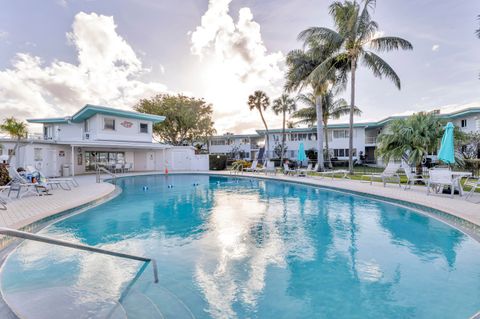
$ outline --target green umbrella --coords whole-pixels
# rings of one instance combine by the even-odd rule
[[[438,152],[438,159],[443,162],[447,164],[454,164],[455,162],[454,138],[454,125],[450,122],[449,121],[445,127],[445,131],[443,136],[442,139],[440,148]]]

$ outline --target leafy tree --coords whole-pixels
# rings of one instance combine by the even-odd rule
[[[283,164],[285,145],[285,135],[286,117],[286,113],[290,114],[296,110],[296,104],[294,99],[290,98],[288,94],[282,94],[280,98],[274,99],[272,108],[276,115],[282,114],[283,118],[282,125],[282,140],[280,152],[281,156],[280,157],[280,163]]]
[[[133,108],[138,112],[161,115],[166,117],[165,121],[155,124],[153,128],[154,136],[161,142],[174,145],[193,145],[194,142],[205,142],[209,137],[215,133],[213,126],[212,115],[212,106],[201,99],[190,97],[180,94],[176,95],[164,94],[160,94],[150,99],[143,99]]]
[[[268,158],[269,150],[269,132],[268,127],[263,114],[263,111],[266,111],[270,105],[270,101],[269,98],[265,92],[258,90],[248,97],[247,105],[248,104],[250,111],[254,110],[258,110],[266,131],[266,158]]]
[[[326,94],[322,96],[322,103],[323,107],[322,112],[322,120],[324,128],[326,153],[327,155],[328,166],[332,168],[328,140],[328,125],[329,119],[337,119],[344,115],[349,114],[350,110],[350,107],[344,98],[336,98],[338,91],[330,89]],[[299,119],[298,123],[303,123],[311,126],[317,119],[315,107],[316,99],[312,93],[303,93],[298,95],[297,99],[307,107],[300,109],[293,114],[293,117]],[[354,111],[356,115],[361,115],[361,110],[357,107],[355,107]]]
[[[425,156],[433,153],[439,148],[441,139],[443,135],[445,123],[436,115],[429,113],[420,112],[403,119],[399,119],[391,122],[378,137],[378,145],[376,153],[387,162],[392,159],[399,160],[406,156],[409,164],[414,165],[421,170],[421,165]],[[455,141],[460,144],[464,139],[464,135],[455,127]],[[456,161],[462,163],[462,157],[457,153]]]
[[[0,126],[0,131],[8,134],[11,138],[16,140],[13,152],[9,156],[7,162],[9,165],[14,153],[16,156],[21,139],[26,137],[28,133],[27,124],[21,121],[16,120],[13,116],[9,118],[6,118]]]
[[[393,81],[397,88],[401,88],[400,78],[388,63],[370,49],[380,52],[402,49],[411,51],[413,47],[409,41],[398,37],[388,36],[377,36],[378,26],[377,22],[373,21],[370,11],[376,7],[376,0],[366,0],[361,4],[355,1],[334,1],[330,6],[330,13],[334,20],[335,30],[324,27],[312,27],[300,33],[299,38],[309,42],[315,42],[327,45],[333,53],[312,71],[310,78],[315,81],[320,81],[328,77],[332,67],[336,67],[340,64],[347,65],[347,69],[350,73],[351,95],[350,99],[349,169],[353,173],[353,128],[355,99],[356,71],[360,63],[372,71],[374,76],[381,78],[385,77]]]
[[[325,76],[321,78],[312,78],[311,74],[318,66],[323,64],[333,53],[329,47],[313,39],[306,38],[304,41],[304,50],[294,50],[288,53],[286,61],[287,67],[285,90],[289,92],[294,91],[301,91],[307,87],[310,87],[315,98],[315,112],[318,116],[316,117],[317,139],[317,148],[320,152],[317,152],[318,170],[321,171],[324,169],[323,144],[323,123],[321,114],[323,114],[323,97],[332,86],[336,85],[340,88],[343,88],[346,82],[348,65],[338,62],[337,64],[331,63],[330,67],[326,72]]]

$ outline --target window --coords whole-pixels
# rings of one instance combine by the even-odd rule
[[[211,140],[211,145],[223,145],[227,144],[225,142],[225,140]]]
[[[349,130],[333,130],[333,138],[337,139],[348,138],[349,138]]]
[[[148,133],[148,124],[146,123],[140,123],[140,133]]]
[[[15,153],[15,149],[8,149],[8,155],[11,156],[15,156],[16,154]]]
[[[104,130],[115,130],[115,119],[109,118],[104,118]]]
[[[462,121],[461,119],[461,126],[462,128],[467,127],[467,119],[463,119]]]
[[[34,161],[42,161],[43,159],[43,155],[42,148],[34,148]]]
[[[89,132],[89,121],[87,120],[85,120],[84,125],[84,132]]]

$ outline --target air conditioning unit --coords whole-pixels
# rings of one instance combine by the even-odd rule
[[[85,133],[84,135],[84,139],[87,140],[91,139],[90,138],[90,134],[89,133]]]

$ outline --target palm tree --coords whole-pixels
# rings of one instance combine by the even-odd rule
[[[14,154],[17,154],[17,150],[19,146],[21,139],[26,137],[28,133],[26,122],[18,121],[13,117],[5,118],[4,122],[0,126],[0,131],[8,134],[11,138],[16,140],[16,144],[15,144],[13,152],[9,156],[7,162],[9,164]]]
[[[294,99],[290,98],[288,94],[282,94],[281,96],[273,101],[272,109],[276,115],[283,114],[282,129],[282,134],[281,155],[280,160],[281,166],[283,163],[284,154],[285,146],[285,135],[286,117],[286,113],[290,114],[296,110],[296,104]]]
[[[295,124],[297,123],[293,123],[295,122],[289,120],[289,121],[286,122],[286,127],[289,129],[295,128]]]
[[[329,119],[337,119],[344,115],[350,114],[350,107],[344,98],[336,98],[338,90],[330,89],[326,94],[322,96],[323,101],[322,102],[323,107],[322,120],[324,128],[325,144],[328,165],[331,169],[332,164],[331,164],[328,140],[328,125]],[[303,123],[310,125],[316,121],[315,103],[316,99],[312,93],[304,93],[298,95],[297,99],[308,107],[299,110],[294,113],[292,117],[300,119],[297,123]],[[361,115],[361,110],[357,107],[354,108],[355,115]]]
[[[263,114],[263,111],[266,111],[270,105],[270,101],[269,98],[265,92],[258,90],[248,97],[248,101],[247,103],[251,111],[255,109],[259,111],[261,118],[265,128],[266,134],[265,133],[266,139],[266,158],[268,158],[269,150],[269,134],[268,127]]]
[[[346,81],[346,76],[348,69],[348,65],[344,65],[340,61],[333,65],[328,70],[322,79],[310,77],[311,73],[320,65],[324,63],[332,53],[329,47],[321,44],[313,39],[304,39],[304,50],[294,50],[288,53],[286,61],[287,67],[285,90],[289,92],[297,90],[301,91],[306,87],[310,87],[315,98],[316,127],[317,133],[317,151],[318,170],[323,171],[324,167],[323,144],[324,146],[323,135],[323,124],[322,120],[323,108],[322,104],[323,100],[322,96],[325,95],[329,88],[336,83],[340,89]]]
[[[329,76],[330,69],[336,67],[340,64],[347,64],[350,75],[351,95],[350,99],[349,140],[349,170],[353,174],[353,123],[355,98],[356,71],[360,62],[373,72],[374,76],[381,78],[385,77],[393,81],[397,88],[401,88],[400,78],[388,63],[370,49],[380,52],[402,49],[411,51],[413,47],[409,41],[398,37],[386,36],[378,36],[378,23],[372,20],[370,11],[376,7],[376,0],[365,0],[362,5],[355,0],[347,0],[342,2],[336,1],[330,5],[330,13],[333,18],[336,31],[325,27],[312,27],[301,32],[299,39],[309,42],[317,42],[328,46],[333,53],[312,71],[310,75],[311,81],[321,81]]]

